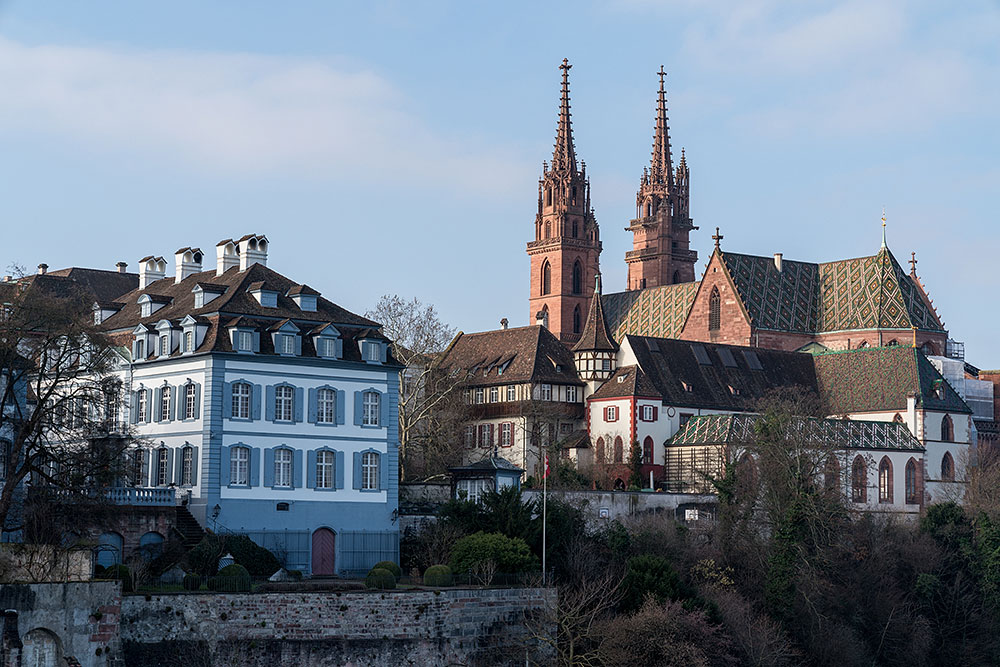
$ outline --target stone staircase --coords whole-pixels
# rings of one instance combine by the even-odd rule
[[[181,536],[181,542],[185,549],[190,549],[199,543],[205,535],[205,533],[201,526],[185,506],[176,506],[176,519],[175,528]]]

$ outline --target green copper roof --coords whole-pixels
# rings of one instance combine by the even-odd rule
[[[690,282],[603,295],[602,304],[608,328],[615,340],[621,341],[626,334],[638,335],[662,338],[676,338],[680,335],[700,283]]]

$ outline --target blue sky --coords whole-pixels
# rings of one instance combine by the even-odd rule
[[[271,239],[269,266],[315,287],[346,308],[362,312],[386,292],[433,302],[448,322],[468,332],[496,327],[501,317],[528,324],[526,242],[531,238],[541,160],[550,159],[558,103],[559,61],[569,57],[577,155],[587,162],[604,245],[602,261],[606,292],[624,289],[625,255],[639,174],[649,158],[658,67],[666,66],[673,146],[686,148],[692,176],[693,245],[707,261],[717,225],[729,250],[821,262],[875,253],[880,245],[882,205],[887,208],[889,245],[901,263],[916,250],[920,274],[953,337],[966,342],[969,362],[1000,368],[1000,354],[989,332],[1000,328],[995,300],[995,258],[1000,257],[996,204],[1000,189],[1000,50],[1000,10],[996,2],[721,2],[625,0],[602,2],[277,2],[176,0],[166,3],[0,0],[0,215],[5,233],[1,264],[104,267],[193,245],[209,251],[219,239],[260,231]]]

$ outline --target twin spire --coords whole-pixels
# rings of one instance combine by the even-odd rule
[[[662,64],[658,74],[660,81],[659,86],[650,173],[650,182],[654,184],[662,184],[673,187],[673,173],[666,100],[664,82],[666,74]]]
[[[574,174],[577,170],[577,165],[572,130],[570,107],[568,73],[572,66],[568,62],[565,58],[559,68],[562,72],[561,96],[556,139],[552,162],[552,171],[568,171]]]

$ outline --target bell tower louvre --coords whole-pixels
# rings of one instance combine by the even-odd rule
[[[657,103],[651,165],[644,168],[636,201],[637,215],[625,229],[633,233],[633,250],[626,252],[627,276],[627,290],[633,290],[694,281],[697,252],[689,249],[689,231],[695,228],[689,215],[689,171],[683,149],[680,161],[675,172],[672,161],[664,83],[665,72],[662,65],[658,74],[660,80]]]
[[[572,344],[580,338],[594,290],[594,277],[599,271],[599,255],[601,251],[599,228],[591,206],[590,189],[585,163],[578,169],[571,122],[568,73],[571,66],[565,58],[559,67],[562,71],[561,95],[555,145],[551,165],[543,163],[543,170],[539,185],[534,240],[526,245],[531,264],[530,307],[529,321],[546,327],[562,342]]]

